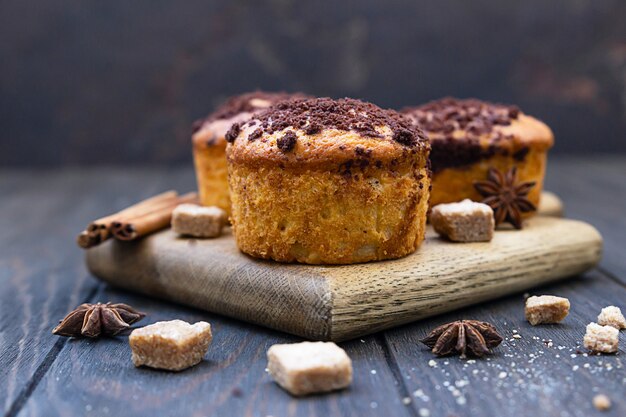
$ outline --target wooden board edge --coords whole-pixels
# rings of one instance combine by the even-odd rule
[[[462,298],[445,305],[441,305],[425,311],[418,311],[388,320],[375,325],[363,326],[354,326],[353,321],[344,319],[337,312],[337,306],[343,304],[352,304],[351,300],[339,291],[333,290],[333,306],[331,332],[328,340],[339,342],[353,339],[416,321],[487,301],[496,298],[522,292],[538,286],[574,277],[592,269],[601,262],[603,247],[603,239],[598,230],[590,224],[580,221],[566,219],[570,224],[580,228],[581,233],[587,236],[585,240],[567,247],[567,250],[560,249],[565,254],[570,251],[574,251],[577,255],[571,259],[574,263],[568,268],[566,274],[550,274],[530,280],[517,280],[506,284],[505,289],[495,296],[487,293],[473,297],[471,301]],[[400,304],[398,300],[393,299],[393,294],[389,294],[391,303]]]
[[[558,217],[561,218],[564,216],[564,206],[561,199],[554,193],[547,191],[542,191],[539,204],[537,210],[537,215],[544,216]]]
[[[256,270],[233,262],[227,270],[215,264],[213,268],[207,267],[207,273],[213,274],[212,283],[215,291],[209,292],[203,287],[202,278],[190,268],[186,270],[189,288],[172,285],[173,274],[168,268],[174,258],[180,259],[180,253],[171,252],[170,248],[160,246],[159,233],[137,242],[107,242],[85,252],[86,266],[92,275],[111,286],[170,302],[175,302],[314,340],[326,340],[330,338],[332,295],[327,281],[313,270],[303,273],[294,265],[294,272],[286,273],[282,270],[285,265],[250,258]],[[234,278],[243,276],[248,280],[255,280],[256,285],[250,285]],[[241,298],[250,297],[251,290],[258,293],[249,299],[254,301],[241,303]],[[289,306],[282,305],[286,301],[301,300]],[[203,291],[209,297],[197,297],[196,293]],[[114,265],[124,265],[123,273],[116,269]],[[164,280],[171,280],[167,285],[162,285]],[[294,322],[293,315],[301,319]]]

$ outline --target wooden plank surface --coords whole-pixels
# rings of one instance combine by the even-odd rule
[[[45,371],[63,345],[63,341],[49,337],[49,326],[74,305],[85,300],[97,285],[77,262],[80,257],[70,245],[58,245],[63,241],[71,238],[72,219],[63,214],[79,208],[88,208],[89,203],[69,200],[56,189],[39,189],[39,175],[27,175],[21,176],[7,175],[2,182],[5,186],[9,177],[12,191],[7,191],[0,200],[0,248],[0,313],[2,318],[0,323],[0,403],[5,413],[17,403],[25,401],[30,393],[32,379]],[[59,175],[56,179],[79,192],[85,191],[85,185],[74,177]]]
[[[495,298],[580,273],[594,266],[600,259],[602,240],[596,230],[586,223],[553,217],[537,216],[528,220],[523,230],[498,230],[491,242],[460,244],[443,240],[429,227],[426,240],[417,252],[397,260],[338,266],[314,266],[261,261],[242,254],[237,247],[229,228],[220,238],[199,240],[181,238],[170,230],[161,231],[136,242],[110,241],[87,251],[87,262],[91,272],[106,282],[119,287],[237,318],[312,339],[341,341],[361,336],[436,314]]]
[[[621,248],[626,229],[622,215],[626,212],[625,184],[626,157],[599,160],[551,159],[547,187],[564,198],[567,216],[584,219],[599,228],[605,240],[605,255],[600,272],[545,288],[545,292],[569,296],[572,300],[572,313],[562,326],[529,327],[522,321],[517,329],[522,335],[521,341],[505,343],[487,360],[467,364],[455,358],[435,360],[437,367],[429,367],[430,353],[414,342],[430,328],[452,318],[469,317],[490,319],[510,337],[509,323],[518,324],[522,301],[521,294],[381,333],[343,345],[354,360],[359,375],[350,391],[300,400],[293,399],[273,384],[263,372],[265,347],[275,341],[297,340],[290,336],[202,312],[117,291],[95,284],[84,271],[82,252],[73,246],[74,235],[88,220],[124,206],[136,199],[171,187],[183,190],[194,188],[192,170],[168,171],[160,169],[134,170],[108,169],[31,172],[0,171],[0,282],[0,391],[4,414],[28,416],[81,415],[146,415],[142,410],[149,408],[153,415],[196,414],[235,415],[282,416],[401,415],[419,416],[423,407],[433,416],[467,415],[478,409],[481,416],[549,415],[554,416],[624,416],[623,388],[626,384],[623,333],[619,355],[598,357],[570,356],[569,348],[583,335],[581,326],[606,304],[625,302],[626,262]],[[145,323],[166,318],[209,319],[220,332],[206,364],[179,375],[131,368],[127,340],[107,339],[96,342],[68,341],[50,336],[49,331],[68,310],[86,299],[127,301],[151,313]],[[606,392],[613,399],[613,408],[605,414],[591,409],[591,396],[597,392]],[[538,342],[551,337],[557,347],[540,353]],[[508,375],[512,361],[525,366]],[[466,400],[459,400],[456,391],[445,386],[447,380]],[[412,396],[419,388],[430,398]],[[408,406],[401,402],[404,396],[412,398]],[[499,379],[500,372],[507,372],[507,377]],[[479,367],[476,377],[472,366]]]
[[[181,319],[193,322],[204,319],[211,322],[214,338],[204,362],[180,374],[134,367],[130,359],[131,352],[126,336],[94,341],[77,340],[68,342],[22,411],[22,416],[77,415],[113,416],[178,415],[217,416],[378,416],[381,410],[394,410],[394,414],[401,417],[413,415],[402,404],[396,379],[386,362],[384,345],[374,336],[340,345],[348,350],[353,361],[355,383],[349,390],[325,395],[299,399],[292,398],[275,384],[266,372],[266,351],[273,343],[299,342],[299,338],[219,316],[106,288],[95,296],[96,300],[104,301],[112,299],[128,303],[148,313],[147,319],[137,324],[142,325],[161,320]]]
[[[524,318],[524,299],[522,293],[495,303],[489,303],[385,332],[383,337],[389,348],[406,392],[411,393],[413,409],[427,408],[433,416],[463,415],[589,416],[598,415],[623,416],[626,411],[625,389],[626,385],[626,351],[623,334],[619,353],[615,355],[589,356],[583,353],[587,350],[581,347],[586,324],[595,320],[601,308],[611,304],[625,307],[626,289],[596,271],[573,280],[531,291],[531,295],[552,294],[567,297],[571,303],[570,315],[559,325],[531,326]],[[466,361],[457,357],[433,358],[425,347],[418,342],[433,326],[464,318],[483,320],[494,324],[506,339],[487,360]],[[598,412],[592,405],[593,396],[600,393],[608,395],[613,401],[613,410],[605,414]],[[513,338],[517,332],[522,339]]]
[[[626,265],[624,245],[626,234],[626,158],[618,156],[590,158],[570,158],[552,161],[548,165],[548,173],[546,181],[546,187],[563,198],[566,217],[577,219],[583,219],[596,227],[602,235],[605,241],[605,245],[603,257],[601,264],[605,271],[613,275],[622,282],[626,284]]]
[[[83,265],[83,253],[73,243],[77,231],[98,213],[128,205],[134,198],[152,195],[162,186],[154,172],[144,170],[129,176],[127,172],[101,171],[95,170],[86,176],[75,171],[41,172],[0,172],[0,214],[0,284],[0,401],[3,412],[14,413],[21,407],[63,347],[66,340],[50,337],[50,330],[67,311],[92,297],[99,284],[90,277]],[[106,176],[106,182],[97,180]]]

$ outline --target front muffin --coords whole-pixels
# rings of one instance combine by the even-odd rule
[[[207,117],[194,123],[192,140],[193,144],[193,154],[200,199],[202,204],[208,206],[216,206],[230,213],[230,202],[228,190],[227,171],[225,154],[226,142],[224,136],[233,123],[245,121],[255,113],[279,101],[291,98],[305,98],[303,94],[290,94],[282,92],[273,93],[257,91],[232,97],[223,104],[214,112]]]
[[[431,207],[441,203],[457,202],[467,198],[477,201],[484,199],[474,186],[476,182],[487,180],[490,167],[505,175],[515,166],[517,172],[516,183],[530,182],[535,183],[526,197],[535,207],[539,202],[546,166],[548,149],[553,145],[553,135],[550,129],[542,122],[521,112],[517,107],[495,104],[473,99],[462,100],[451,98],[446,98],[417,107],[405,109],[401,112],[414,119],[428,134],[432,148],[430,156],[433,171],[431,199]]]
[[[397,113],[357,100],[321,98],[280,102],[244,123],[235,124],[227,134],[227,154],[232,210],[231,219],[238,246],[243,252],[256,257],[285,262],[299,262],[313,264],[345,264],[397,258],[413,253],[423,241],[430,186],[428,163],[429,144],[417,126]]]

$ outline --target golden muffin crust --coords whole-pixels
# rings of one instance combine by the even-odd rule
[[[234,124],[226,135],[229,179],[233,208],[231,218],[239,249],[253,256],[286,262],[323,263],[351,263],[402,257],[416,250],[423,239],[430,181],[428,167],[429,144],[422,132],[409,120],[394,112],[358,100],[322,98],[281,102],[244,123]]]
[[[474,188],[473,182],[486,180],[488,168],[492,167],[505,172],[514,166],[518,168],[518,182],[532,181],[536,182],[528,197],[536,205],[538,204],[545,174],[548,149],[552,147],[554,141],[553,134],[549,127],[542,122],[521,112],[517,106],[490,103],[475,99],[465,99],[445,98],[416,107],[403,109],[402,113],[410,117],[426,131],[431,141],[432,148],[430,157],[433,174],[433,189],[431,195],[431,205],[454,202],[468,198],[480,202],[481,197]]]
[[[256,91],[232,97],[205,118],[194,122],[192,139],[194,162],[201,203],[208,206],[217,206],[230,213],[230,201],[228,192],[227,171],[225,155],[226,143],[224,136],[233,123],[242,122],[250,118],[254,113],[264,109],[279,101],[295,98],[308,97],[300,93],[291,94],[283,92],[270,92]]]

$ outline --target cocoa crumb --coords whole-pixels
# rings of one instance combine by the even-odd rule
[[[355,153],[357,156],[369,158],[371,156],[372,150],[370,149],[366,149],[362,146],[361,145],[357,145],[355,148]]]
[[[248,135],[248,139],[249,141],[253,141],[256,140],[261,137],[263,133],[262,129],[258,128]]]
[[[284,152],[288,152],[292,150],[295,146],[297,139],[296,134],[292,131],[287,131],[281,138],[277,139],[277,146],[280,150]]]
[[[234,123],[230,128],[225,135],[225,140],[230,143],[234,142],[237,137],[239,134],[241,129],[239,123]]]

